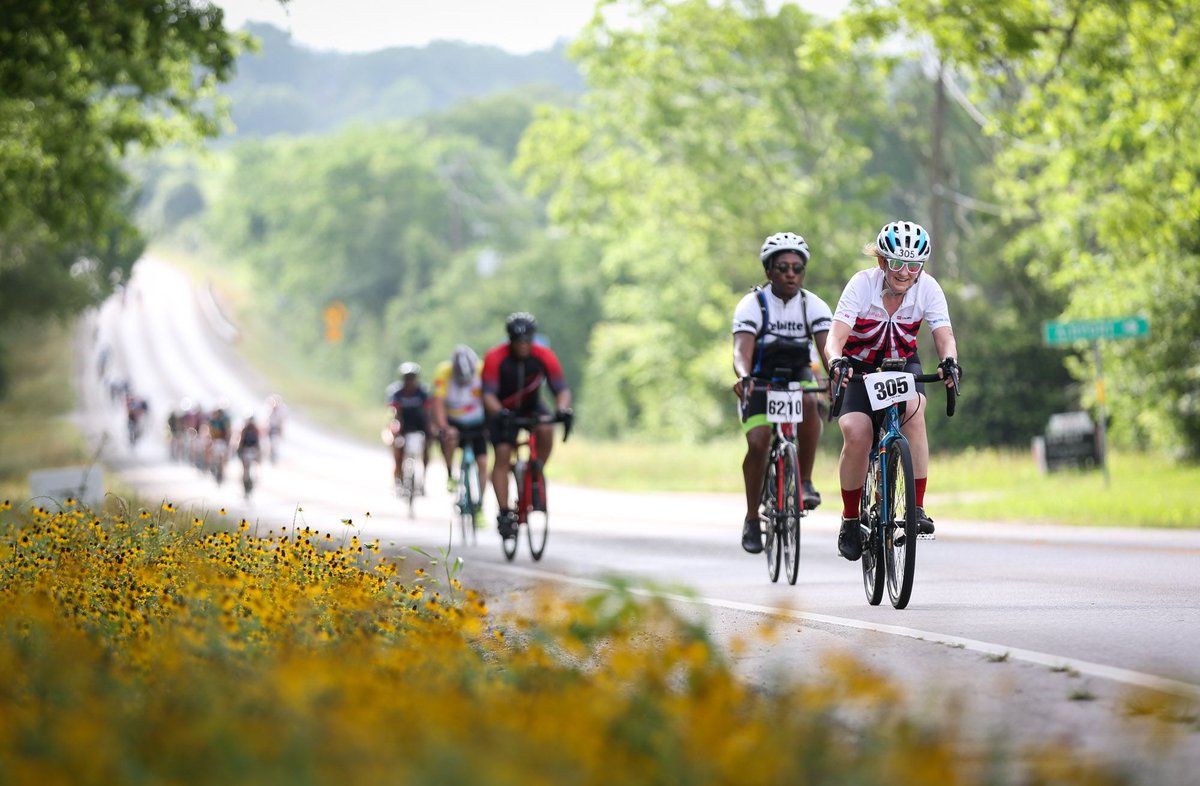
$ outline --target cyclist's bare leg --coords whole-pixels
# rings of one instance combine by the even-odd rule
[[[816,394],[805,394],[803,401],[804,410],[803,421],[799,424],[798,433],[798,457],[800,479],[811,481],[817,449],[822,431],[822,422],[818,411],[817,398]]]
[[[448,477],[453,477],[453,458],[458,445],[458,430],[452,427],[450,427],[444,430],[440,443],[441,450],[445,461]]]
[[[745,517],[747,521],[758,517],[764,476],[772,435],[771,429],[766,426],[756,426],[746,433],[747,445],[747,452],[743,462],[743,475],[747,507]]]
[[[496,444],[494,447],[496,464],[492,472],[492,481],[498,506],[502,510],[510,510],[508,475],[514,446],[510,444]]]
[[[867,469],[869,453],[873,438],[871,417],[861,412],[848,412],[841,415],[838,420],[839,426],[843,436],[843,446],[839,460],[839,478],[842,489],[850,490],[861,488]]]
[[[540,424],[534,428],[534,435],[537,442],[538,457],[544,468],[553,449],[554,424]]]
[[[926,478],[928,474],[928,465],[929,451],[925,420],[926,396],[920,395],[916,402],[916,413],[913,412],[914,401],[907,402],[908,409],[901,417],[902,422],[901,431],[909,442],[915,478]]]

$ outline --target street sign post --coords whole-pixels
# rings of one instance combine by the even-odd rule
[[[1100,346],[1099,341],[1142,337],[1149,333],[1149,323],[1145,317],[1133,315],[1114,319],[1072,321],[1066,322],[1047,322],[1043,324],[1043,337],[1047,345],[1060,345],[1086,341],[1091,343],[1096,372],[1096,394],[1098,414],[1097,439],[1105,486],[1110,485],[1107,459],[1105,396]]]

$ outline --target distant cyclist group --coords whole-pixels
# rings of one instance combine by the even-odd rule
[[[505,322],[507,341],[490,348],[481,359],[473,349],[462,343],[434,371],[432,392],[421,380],[421,366],[408,360],[397,367],[397,379],[385,390],[390,422],[382,434],[393,450],[393,481],[400,496],[424,493],[424,474],[430,459],[429,435],[438,442],[446,465],[448,491],[455,492],[460,484],[469,483],[476,493],[469,514],[476,528],[484,526],[480,503],[490,478],[498,508],[497,529],[505,541],[515,538],[518,516],[511,499],[508,480],[520,429],[530,431],[543,466],[553,449],[553,423],[571,423],[571,392],[565,380],[559,359],[545,343],[539,341],[536,317],[526,312],[510,313]],[[458,449],[468,449],[474,458],[473,477],[464,477],[456,470],[454,458]],[[554,413],[542,401],[543,386],[553,395]],[[495,462],[488,461],[487,445],[491,444]]]
[[[170,458],[174,461],[188,463],[205,473],[210,474],[219,486],[225,478],[225,467],[231,456],[236,456],[242,465],[242,483],[245,496],[249,497],[254,487],[257,470],[264,452],[272,463],[279,459],[287,407],[278,395],[270,395],[264,403],[265,412],[260,419],[254,411],[246,413],[235,426],[228,402],[220,400],[210,410],[190,398],[185,398],[168,414],[166,422]]]

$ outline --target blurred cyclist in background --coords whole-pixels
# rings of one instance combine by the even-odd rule
[[[442,362],[435,371],[433,383],[432,418],[447,468],[447,489],[454,492],[456,486],[453,462],[454,453],[460,445],[470,445],[476,459],[481,500],[487,486],[488,461],[479,358],[469,346],[459,344],[455,349],[450,360]],[[476,526],[482,525],[482,511],[477,508],[475,512]]]
[[[525,312],[515,312],[506,319],[506,330],[509,341],[494,347],[486,354],[481,375],[484,407],[489,417],[488,430],[495,451],[492,481],[500,511],[497,522],[501,536],[506,539],[516,535],[517,514],[509,507],[508,476],[517,439],[517,429],[511,423],[512,416],[532,416],[549,414],[539,395],[543,384],[547,384],[554,396],[557,414],[570,419],[571,392],[566,383],[559,360],[549,347],[534,343],[538,323],[533,315]],[[543,466],[549,459],[553,444],[553,424],[543,423],[531,429]]]
[[[278,394],[272,394],[266,399],[267,411],[267,425],[268,447],[270,461],[274,463],[278,460],[284,422],[286,418],[287,408]]]
[[[253,465],[258,463],[261,459],[261,434],[253,413],[249,413],[246,417],[238,436],[236,453],[242,464],[242,479],[245,497],[249,497],[253,487]]]
[[[391,431],[394,462],[394,482],[399,493],[401,484],[402,468],[406,450],[405,436],[418,432],[425,436],[429,427],[428,411],[430,404],[430,395],[428,389],[418,381],[421,369],[416,362],[403,362],[397,368],[398,380],[389,385],[385,392],[392,417]],[[429,440],[425,439],[422,453],[422,465],[427,470],[430,452]],[[424,494],[424,473],[422,473],[422,485],[418,492]]]

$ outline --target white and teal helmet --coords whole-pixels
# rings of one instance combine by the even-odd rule
[[[897,221],[885,225],[880,231],[876,240],[876,248],[881,257],[911,261],[926,261],[931,253],[931,241],[928,233],[921,225],[908,221]]]
[[[760,252],[760,257],[764,270],[768,270],[773,256],[782,251],[793,251],[799,254],[807,265],[810,257],[810,251],[808,245],[802,236],[789,232],[780,232],[767,237],[763,243]]]

